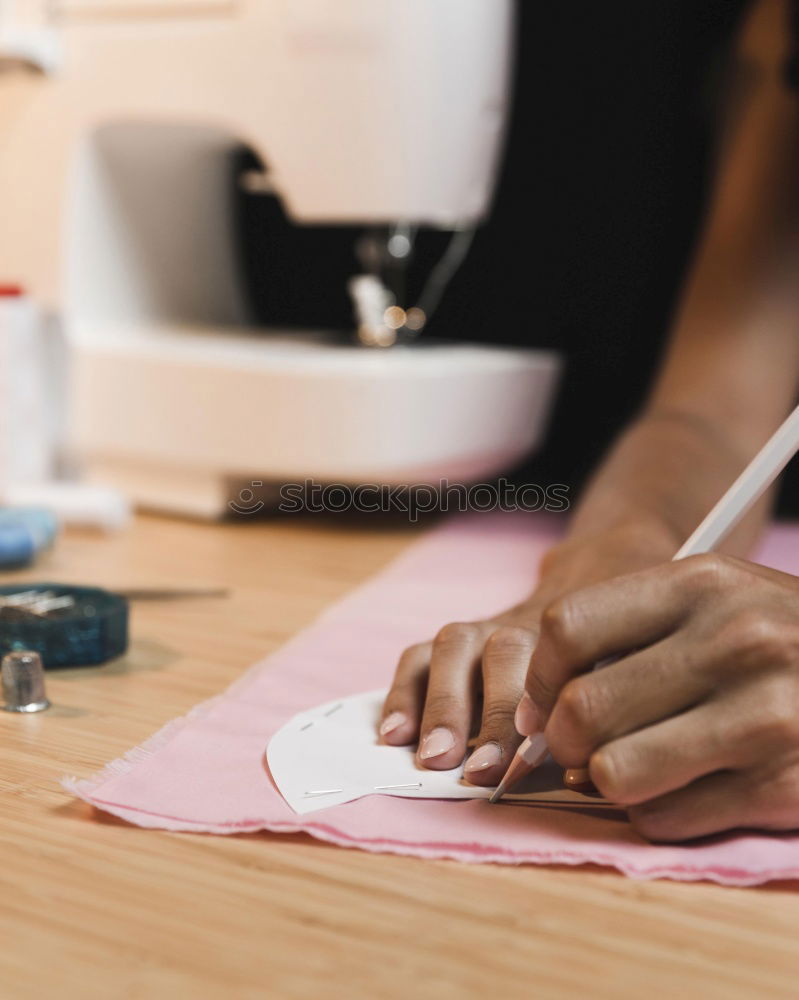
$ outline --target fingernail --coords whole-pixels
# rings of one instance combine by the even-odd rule
[[[497,743],[489,742],[478,748],[474,752],[468,759],[464,766],[464,772],[472,772],[481,771],[499,764],[503,755],[501,747]]]
[[[563,775],[564,785],[568,788],[579,791],[585,791],[596,790],[591,780],[588,768],[572,768],[565,770]]]
[[[450,730],[444,727],[437,727],[424,737],[421,745],[419,754],[420,760],[427,760],[441,755],[452,749],[455,745],[455,740],[453,735]]]
[[[387,716],[382,722],[379,728],[379,735],[384,736],[399,728],[407,722],[407,718],[405,714],[398,711],[394,711]]]
[[[515,727],[518,733],[523,736],[529,736],[542,731],[541,718],[539,711],[527,692],[524,692],[516,710],[514,721]]]

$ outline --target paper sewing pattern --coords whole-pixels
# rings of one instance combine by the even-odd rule
[[[274,734],[267,747],[266,756],[271,777],[286,801],[297,815],[304,815],[370,795],[384,795],[428,799],[488,799],[493,789],[471,785],[462,778],[462,766],[451,770],[439,771],[420,768],[415,761],[415,747],[393,747],[381,744],[376,733],[386,690],[378,690],[334,700],[296,715]],[[518,791],[507,795],[505,800],[519,802],[554,801],[596,806],[606,802],[603,798],[585,796],[563,787],[560,768],[553,764],[527,780]]]

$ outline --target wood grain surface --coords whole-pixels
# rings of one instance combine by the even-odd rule
[[[78,669],[48,674],[52,710],[29,718],[0,713],[0,998],[167,998],[561,998],[719,997],[728,1000],[799,996],[799,883],[740,890],[706,884],[640,883],[601,869],[473,866],[343,850],[299,836],[247,835],[223,837],[144,831],[94,812],[62,791],[57,780],[65,773],[86,776],[232,681],[252,662],[280,645],[328,604],[374,572],[413,539],[412,531],[291,522],[202,525],[142,516],[131,531],[112,538],[72,533],[32,572],[6,577],[129,586],[230,586],[230,598],[136,605],[131,650],[125,659],[99,669]]]

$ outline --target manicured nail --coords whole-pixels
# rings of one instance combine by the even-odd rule
[[[541,718],[539,711],[527,692],[524,692],[516,710],[514,721],[515,727],[519,734],[523,736],[529,736],[542,731]]]
[[[563,775],[564,785],[568,788],[578,791],[586,792],[591,790],[596,791],[595,787],[591,780],[588,768],[573,768],[565,770]]]
[[[497,743],[489,742],[478,748],[474,752],[465,763],[464,768],[465,773],[480,771],[484,770],[499,764],[503,755],[501,747]]]
[[[408,721],[405,714],[398,711],[394,711],[387,716],[382,722],[379,728],[379,735],[384,736],[397,729]]]
[[[420,749],[419,756],[421,760],[427,760],[441,755],[452,749],[455,745],[455,740],[453,735],[450,730],[444,727],[437,727],[428,734],[423,739]]]

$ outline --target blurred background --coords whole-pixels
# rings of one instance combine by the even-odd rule
[[[621,425],[639,406],[654,370],[704,213],[717,143],[730,95],[729,47],[747,4],[741,0],[623,0],[516,3],[504,0],[106,0],[0,0],[0,345],[4,384],[1,479],[5,503],[41,502],[117,524],[130,504],[203,519],[229,516],[238,497],[268,510],[280,485],[296,482],[395,484],[491,481],[501,474],[526,482],[566,484],[573,497]]]
[[[508,133],[492,207],[429,324],[430,336],[555,350],[566,362],[546,438],[535,456],[527,456],[517,473],[578,488],[619,429],[637,410],[648,387],[702,220],[727,107],[734,97],[729,51],[748,0],[655,0],[645,5],[627,0],[569,0],[516,5],[514,75]],[[354,271],[351,233],[319,232],[312,258],[304,234],[286,227],[285,240],[296,234],[296,255],[277,285],[269,281],[270,237],[283,222],[277,202],[244,196],[240,209],[250,301],[259,320],[281,322],[300,314],[327,326],[334,318],[320,314],[320,302],[333,303],[344,282],[325,265],[336,246],[343,275]],[[439,251],[440,234],[425,230],[416,250],[420,266],[428,266]],[[302,267],[311,266],[325,298],[302,304]],[[339,293],[336,324],[346,326],[349,305]]]

